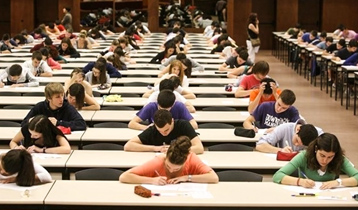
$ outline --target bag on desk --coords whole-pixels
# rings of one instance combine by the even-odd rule
[[[253,47],[260,46],[261,42],[260,43],[260,38],[259,37],[255,39],[250,38],[250,39],[252,46]]]
[[[63,134],[71,134],[71,128],[70,127],[58,126],[57,127],[58,129],[62,131]]]
[[[289,161],[298,154],[298,152],[286,153],[287,152],[278,151],[277,154],[276,160],[281,161]]]
[[[256,135],[254,130],[252,129],[246,129],[242,127],[237,127],[236,129],[235,127],[234,134],[237,136],[241,136],[250,138],[254,138],[255,136]]]

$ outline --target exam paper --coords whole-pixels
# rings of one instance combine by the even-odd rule
[[[332,189],[322,190],[320,188],[322,184],[322,182],[315,182],[315,186],[312,188],[305,188],[301,186],[284,186],[284,190],[285,189],[295,192],[300,193],[312,193],[314,194],[325,191],[330,191],[334,192],[346,190],[345,189],[344,187],[340,187]]]

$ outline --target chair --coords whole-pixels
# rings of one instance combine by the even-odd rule
[[[145,87],[152,84],[144,82],[129,82],[127,83],[123,83],[123,86],[137,86],[141,87],[145,86]]]
[[[119,122],[100,122],[102,123],[97,123],[92,126],[95,128],[128,128],[128,124],[127,123]]]
[[[215,106],[214,106],[210,106],[212,107],[205,107],[201,109],[204,111],[236,111],[236,109],[232,107]]]
[[[29,93],[23,93],[23,96],[41,96],[45,97],[45,96],[44,92],[31,92]]]
[[[121,93],[121,95],[120,93],[121,97],[141,97],[141,95],[132,93]]]
[[[218,144],[214,145],[208,147],[208,151],[253,151],[253,147],[248,146],[246,145],[231,143],[226,143],[222,144]]]
[[[203,123],[198,125],[200,129],[201,128],[229,128],[234,129],[235,127],[234,125],[223,123]]]
[[[91,144],[85,145],[81,148],[84,150],[122,150],[124,149],[122,145],[111,143],[95,143]]]
[[[221,76],[219,75],[196,75],[197,78],[221,78]]]
[[[97,91],[92,91],[94,97],[101,97],[101,93]]]
[[[151,76],[150,75],[140,74],[134,74],[132,75],[127,75],[127,77],[140,77],[143,78],[141,77],[147,78],[151,78]]]
[[[21,127],[21,124],[17,122],[9,121],[0,121],[0,127]]]
[[[17,92],[0,92],[0,96],[21,96],[21,93]]]
[[[3,109],[31,109],[34,107],[30,105],[6,105],[8,106],[4,106]]]
[[[100,110],[136,110],[132,107],[124,106],[105,106],[100,108],[102,109]]]
[[[75,179],[78,180],[114,180],[118,181],[119,180],[119,176],[124,172],[122,171],[117,169],[103,168],[94,168],[90,169],[86,169],[79,171],[75,173]]]
[[[197,97],[200,98],[227,98],[227,96],[222,94],[198,94]]]
[[[253,172],[240,170],[225,170],[227,171],[223,171],[217,172],[218,177],[220,182],[262,182],[263,178],[261,175]]]
[[[225,84],[212,84],[208,83],[210,84],[200,84],[199,87],[223,87],[223,89]]]

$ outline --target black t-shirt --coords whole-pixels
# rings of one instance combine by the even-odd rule
[[[352,54],[353,56],[353,53],[348,51],[348,49],[346,48],[344,48],[340,50],[336,53],[336,56],[343,60],[345,60],[351,56]]]
[[[332,53],[337,50],[337,44],[332,44],[326,48],[326,50],[328,53]]]
[[[37,139],[32,139],[31,137],[31,133],[29,131],[28,127],[28,123],[27,123],[21,128],[21,132],[24,137],[23,146],[27,148],[28,147],[34,145],[41,148],[44,147],[49,147],[47,148],[55,147],[59,146],[56,137],[57,135],[55,133],[51,133],[51,139],[50,137],[51,142],[52,143],[48,145],[44,145],[37,143],[39,142],[35,140]]]
[[[170,145],[171,141],[172,141],[181,136],[186,136],[190,138],[188,139],[194,139],[197,135],[197,134],[192,126],[188,121],[184,120],[175,120],[174,123],[174,127],[172,131],[166,136],[162,136],[159,131],[158,131],[154,125],[149,127],[140,134],[138,136],[142,143],[146,145],[153,145],[158,146],[163,145],[163,143]]]

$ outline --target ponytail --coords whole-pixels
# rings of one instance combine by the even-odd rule
[[[31,186],[35,184],[35,172],[33,164],[32,156],[25,150],[11,150],[2,158],[2,162],[3,168],[9,175],[14,175],[12,174],[18,173],[17,177],[16,178],[16,184],[20,186]]]

